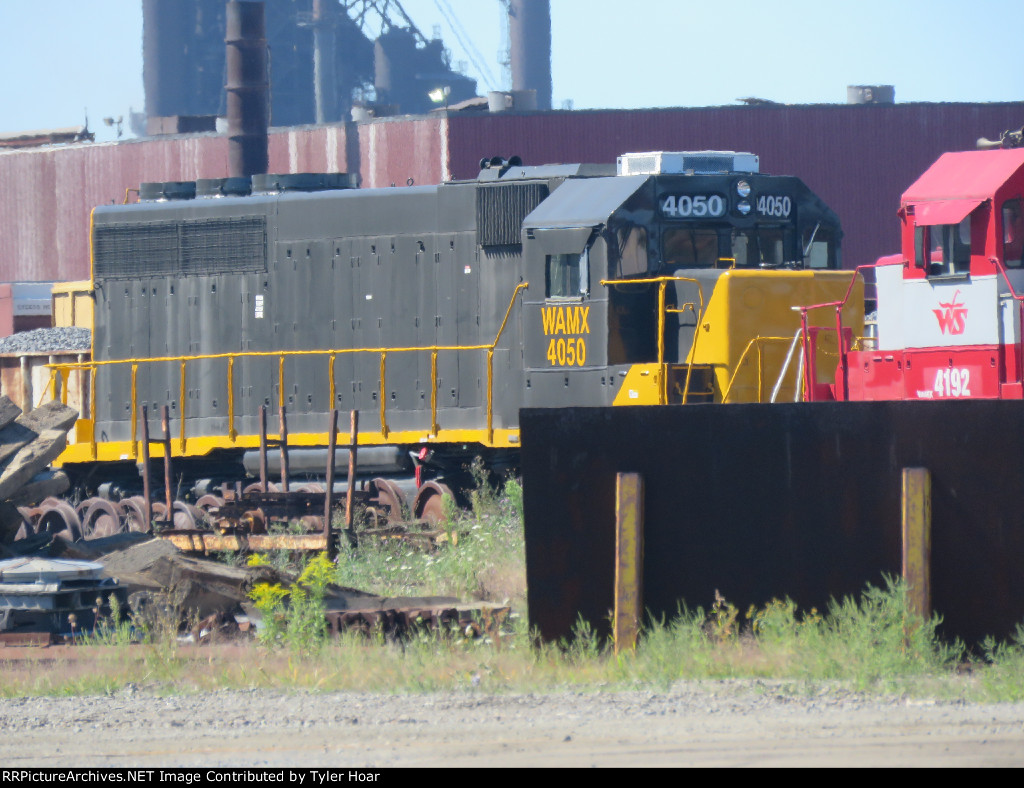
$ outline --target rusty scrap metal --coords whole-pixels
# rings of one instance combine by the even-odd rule
[[[511,611],[508,606],[478,604],[480,605],[431,607],[411,606],[376,610],[340,611],[328,611],[326,615],[329,633],[338,635],[345,631],[356,631],[366,635],[381,634],[390,638],[401,638],[418,631],[426,630],[439,633],[456,632],[465,637],[476,637],[487,636],[500,643],[502,625],[508,620]]]

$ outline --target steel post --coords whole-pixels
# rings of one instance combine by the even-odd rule
[[[332,537],[332,528],[333,490],[335,473],[337,436],[339,413],[337,409],[333,409],[330,417],[328,438],[329,437],[327,468],[324,525],[324,534],[327,544],[328,558],[334,559],[336,551]]]
[[[908,604],[911,611],[927,621],[931,616],[931,476],[927,468],[903,468],[902,474],[902,576],[907,586]]]
[[[346,497],[346,528],[350,538],[354,530],[353,511],[353,498],[357,463],[358,431],[359,413],[356,409],[350,413],[350,436],[348,482]]]
[[[167,519],[172,524],[174,519],[173,512],[172,479],[171,456],[171,443],[169,409],[168,405],[164,405],[162,409],[162,419],[164,462],[164,474],[165,494],[167,506]],[[184,421],[184,416],[182,413],[182,421]]]
[[[643,609],[642,577],[643,573],[643,476],[635,473],[618,473],[616,479],[616,533],[614,623],[614,653],[635,649],[639,634]]]
[[[152,513],[151,490],[149,467],[149,439],[148,416],[148,406],[143,405],[142,410],[142,469],[145,523],[147,528],[152,528]]]

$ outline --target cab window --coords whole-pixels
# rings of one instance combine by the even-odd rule
[[[667,267],[698,268],[713,267],[719,262],[719,243],[717,230],[690,228],[667,229],[663,235],[663,258]]]
[[[836,253],[836,248],[833,242],[831,232],[820,227],[808,228],[805,232],[803,240],[804,266],[811,269],[824,269],[837,268]]]
[[[971,223],[969,215],[957,225],[948,225],[918,226],[915,230],[915,256],[919,267],[924,267],[929,277],[945,276],[969,273],[971,249],[970,243]]]
[[[589,293],[589,258],[586,250],[581,254],[567,253],[548,255],[546,261],[547,297],[555,299],[562,298],[579,298]]]
[[[647,233],[646,228],[638,226],[632,226],[622,229],[617,232],[619,252],[619,276],[624,277],[643,275],[648,272]]]
[[[1024,213],[1022,213],[1022,202],[1019,197],[1005,202],[1002,209],[1003,231],[1003,259],[1007,267],[1016,268],[1024,266]]]
[[[766,266],[765,267],[781,266],[785,261],[784,238],[784,232],[782,228],[769,227],[759,227],[754,229],[732,230],[732,254],[737,268]]]

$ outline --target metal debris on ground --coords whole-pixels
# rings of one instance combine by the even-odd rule
[[[94,630],[98,620],[111,617],[111,598],[115,597],[122,608],[126,607],[126,593],[116,580],[102,575],[104,566],[90,562],[36,558],[20,558],[0,561],[0,645],[45,645],[71,639]]]

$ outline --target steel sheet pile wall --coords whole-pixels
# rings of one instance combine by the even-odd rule
[[[451,171],[455,178],[476,177],[480,157],[520,155],[527,164],[562,162],[614,162],[621,153],[637,151],[706,149],[748,151],[761,155],[761,172],[799,176],[840,216],[845,233],[844,262],[847,268],[870,262],[899,248],[897,213],[900,195],[938,156],[947,151],[973,149],[979,136],[995,136],[1024,122],[1024,103],[996,104],[940,104],[768,106],[619,110],[452,117],[448,146],[451,153]]]
[[[830,599],[854,594],[900,571],[901,468],[926,467],[933,476],[932,588],[934,610],[944,616],[944,633],[975,643],[987,635],[1006,638],[1024,617],[1024,516],[1018,499],[1024,486],[1024,411],[1017,402],[972,402],[930,403],[852,403],[521,411],[529,617],[546,639],[569,637],[579,616],[607,635],[613,602],[616,472],[641,472],[645,485],[643,608],[658,616],[673,617],[681,605],[711,607],[716,589],[741,609],[790,596],[803,609],[825,609]]]

